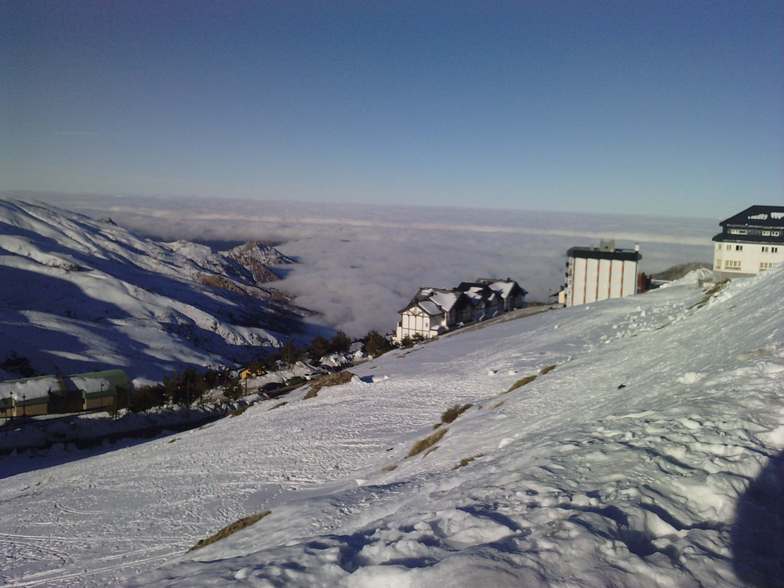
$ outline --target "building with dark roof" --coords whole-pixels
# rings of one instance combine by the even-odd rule
[[[471,282],[461,282],[456,289],[421,288],[408,304],[399,311],[400,319],[396,327],[394,340],[399,342],[406,338],[416,338],[431,339],[455,327],[466,323],[488,319],[512,309],[525,307],[525,297],[527,293],[515,280],[487,278]]]
[[[784,206],[753,205],[739,213],[719,223],[723,230],[713,237],[714,245],[714,269],[719,279],[752,276],[769,269],[779,262],[784,261]]]
[[[565,275],[566,283],[559,297],[559,302],[567,306],[586,304],[611,298],[619,298],[636,294],[638,286],[638,264],[642,257],[638,245],[633,249],[616,249],[614,241],[602,241],[599,247],[573,247],[568,250]]]

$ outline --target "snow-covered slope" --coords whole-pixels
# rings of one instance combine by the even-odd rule
[[[109,219],[98,221],[49,206],[0,199],[0,360],[12,351],[31,360],[33,367],[42,372],[84,370],[107,366],[124,368],[134,376],[156,379],[183,364],[204,365],[240,358],[250,346],[278,344],[279,332],[294,328],[298,312],[273,290],[259,284],[276,278],[266,263],[282,263],[290,261],[270,248],[254,242],[224,253],[213,253],[208,247],[188,242],[164,243],[138,238]]]
[[[348,384],[321,390],[316,398],[305,400],[301,391],[284,404],[262,403],[206,428],[76,461],[69,451],[39,459],[50,468],[32,471],[36,461],[17,457],[4,462],[9,471],[26,471],[5,479],[0,487],[1,579],[16,585],[103,584],[120,579],[135,585],[222,585],[233,581],[262,586],[705,586],[776,585],[781,576],[783,515],[780,494],[784,484],[781,453],[784,448],[784,318],[780,313],[784,271],[778,269],[765,276],[733,283],[707,301],[695,286],[676,286],[637,297],[554,311],[461,334],[407,350],[394,351],[356,370],[359,377]],[[407,458],[412,443],[429,435],[446,407],[473,404],[453,423],[437,428],[446,432],[431,451]],[[269,510],[269,517],[212,545],[187,553],[198,540],[241,517]],[[522,377],[537,374],[536,380],[507,392]]]

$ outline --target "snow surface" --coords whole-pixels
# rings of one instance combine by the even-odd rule
[[[41,469],[7,477],[0,488],[0,581],[17,586],[125,583],[133,585],[216,586],[236,581],[255,586],[709,586],[772,585],[781,577],[781,542],[771,540],[784,530],[780,493],[784,480],[781,457],[784,446],[784,318],[780,313],[784,271],[778,269],[757,278],[733,282],[703,306],[703,292],[694,286],[676,286],[635,297],[552,311],[397,351],[352,369],[358,376],[346,385],[320,389],[317,397],[304,400],[304,390],[192,431],[97,455],[68,452],[38,457]],[[406,457],[413,442],[430,434],[445,408],[466,402],[474,405],[449,426],[434,451]],[[243,516],[269,509],[271,514],[256,524],[208,547],[187,553],[194,543]],[[554,364],[557,368],[506,394],[514,382]],[[11,468],[29,457],[11,457],[4,462]]]
[[[167,244],[139,238],[118,226],[52,207],[11,200],[0,201],[0,360],[12,352],[30,358],[33,367],[43,373],[73,373],[105,368],[122,368],[132,377],[154,380],[184,364],[199,366],[230,362],[246,353],[249,346],[276,346],[282,338],[278,333],[293,328],[300,317],[285,303],[271,300],[272,292],[257,285],[252,275],[262,272],[264,260],[275,259],[269,249],[252,244],[229,251],[226,255],[212,254],[206,246],[183,242]],[[217,280],[234,291],[203,285],[209,279]],[[245,265],[236,261],[236,256],[244,256]]]

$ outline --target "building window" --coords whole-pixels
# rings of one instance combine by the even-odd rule
[[[726,246],[726,250],[728,250],[728,251],[732,249],[732,245],[731,244],[727,244]]]
[[[740,269],[741,265],[741,262],[737,260],[725,260],[724,264],[724,269],[735,270]]]
[[[778,247],[771,247],[771,252],[773,253],[777,253],[778,251]]]
[[[730,229],[730,234],[741,235],[747,235],[747,230],[743,229]]]
[[[736,251],[741,251],[743,250],[743,246],[741,245],[736,245],[735,248]]]
[[[762,253],[768,253],[769,251],[769,247],[765,246],[762,246],[761,251],[762,249]]]

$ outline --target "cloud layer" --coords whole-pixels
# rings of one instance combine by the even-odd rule
[[[23,197],[43,199],[66,208],[75,208],[96,216],[112,216],[115,221],[157,238],[214,241],[262,240],[275,242],[283,252],[300,260],[276,286],[295,296],[297,303],[322,313],[324,322],[358,337],[371,329],[386,331],[393,329],[398,311],[421,285],[448,287],[481,276],[513,277],[529,290],[531,299],[544,300],[562,284],[565,250],[574,245],[590,245],[602,238],[615,238],[619,246],[641,245],[643,255],[642,270],[652,272],[686,261],[711,261],[711,238],[718,220],[514,211],[367,206],[363,205],[266,202],[219,199],[195,199],[19,194]]]

